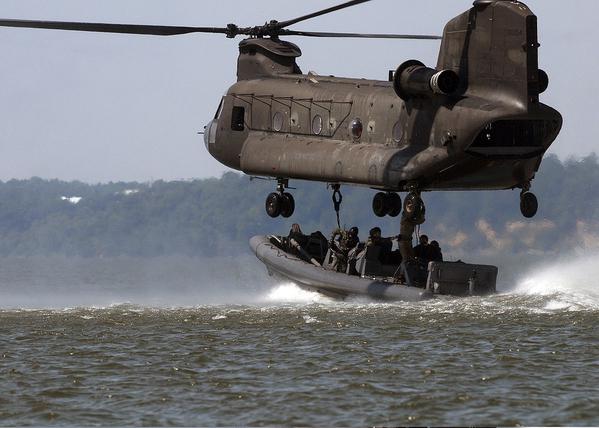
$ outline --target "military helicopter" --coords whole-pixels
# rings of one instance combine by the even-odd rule
[[[224,165],[252,176],[277,180],[277,189],[266,198],[266,213],[272,217],[292,217],[296,202],[288,190],[291,179],[318,181],[332,184],[336,196],[342,184],[366,186],[377,191],[373,199],[373,211],[378,217],[403,215],[406,224],[417,225],[424,221],[425,207],[421,195],[425,191],[521,189],[520,208],[525,218],[535,217],[539,202],[531,191],[531,183],[540,166],[544,154],[557,137],[562,127],[562,117],[558,111],[540,102],[539,96],[548,89],[549,77],[538,65],[537,18],[524,3],[510,0],[475,0],[472,8],[447,23],[442,36],[313,32],[290,30],[291,25],[371,1],[354,0],[291,20],[270,22],[256,27],[240,27],[234,24],[223,27],[187,27],[17,20],[0,20],[0,26],[165,36],[199,33],[218,33],[230,38],[247,36],[239,45],[237,81],[224,96],[213,119],[205,128],[205,144],[210,154]],[[429,68],[418,60],[405,61],[383,81],[303,74],[297,62],[302,53],[298,45],[280,39],[285,36],[442,40],[437,65]],[[407,192],[403,205],[399,192]]]

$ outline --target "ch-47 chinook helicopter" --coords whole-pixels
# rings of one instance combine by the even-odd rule
[[[225,165],[253,176],[274,178],[278,181],[277,191],[267,196],[266,207],[268,215],[289,217],[294,213],[295,201],[287,190],[290,178],[331,183],[337,192],[340,184],[365,185],[378,191],[373,200],[373,211],[378,216],[398,216],[403,210],[402,236],[405,224],[415,225],[425,221],[421,192],[440,190],[480,190],[521,189],[521,210],[524,217],[533,218],[538,208],[537,198],[530,191],[531,183],[546,151],[557,137],[562,125],[562,117],[557,111],[539,101],[539,96],[549,87],[548,75],[538,67],[537,18],[524,3],[510,0],[476,0],[472,8],[450,21],[446,26],[442,37],[409,35],[311,32],[288,30],[290,25],[370,1],[355,0],[292,20],[245,28],[232,24],[222,28],[158,26],[12,20],[0,20],[0,26],[168,36],[192,33],[221,33],[228,37],[249,36],[239,44],[238,80],[223,97],[215,117],[206,127],[205,143],[211,155]],[[433,69],[416,60],[406,61],[390,74],[389,82],[303,74],[296,61],[301,54],[298,45],[282,40],[282,36],[414,39],[441,39],[441,46],[437,64]],[[404,204],[397,192],[407,192]]]

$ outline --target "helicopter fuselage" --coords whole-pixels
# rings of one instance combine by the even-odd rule
[[[516,0],[474,0],[473,7],[447,23],[442,37],[426,35],[341,33],[290,30],[288,26],[371,1],[350,0],[341,4],[286,21],[271,21],[259,26],[193,27],[0,19],[0,26],[77,31],[166,36],[200,33],[223,34],[230,38],[242,35],[250,37],[240,43],[236,82],[226,93],[213,120],[207,125],[204,136],[207,149],[213,157],[225,165],[253,176],[271,177],[277,180],[277,193],[268,194],[265,205],[268,216],[290,218],[295,210],[295,200],[288,191],[290,178],[332,183],[336,211],[341,203],[340,184],[355,184],[382,190],[373,197],[374,215],[396,217],[402,212],[402,236],[411,236],[415,226],[424,223],[426,210],[420,192],[434,190],[488,190],[521,188],[520,207],[525,218],[535,217],[539,201],[529,189],[545,153],[561,131],[562,118],[559,112],[540,102],[540,95],[549,87],[549,76],[539,68],[537,18],[526,5]],[[416,60],[405,61],[386,81],[341,78],[302,73],[296,60],[302,53],[297,45],[281,40],[281,36],[430,40],[442,40],[437,64],[433,69]],[[409,192],[402,206],[400,191]],[[401,250],[404,257],[411,257],[410,252]]]
[[[558,124],[549,132],[545,131],[558,117],[553,109],[541,104],[532,111],[498,102],[492,103],[480,98],[463,98],[456,102],[431,104],[427,99],[406,103],[398,98],[391,83],[382,81],[347,79],[309,75],[280,75],[275,78],[244,81],[234,84],[223,99],[217,115],[206,131],[206,145],[211,154],[223,164],[250,175],[355,184],[392,191],[402,191],[416,183],[421,190],[503,189],[516,187],[533,177],[543,155],[557,135]],[[509,141],[491,141],[489,124],[503,122],[512,127]],[[534,133],[537,128],[533,141],[527,135],[517,135],[518,131]]]
[[[241,42],[238,70],[239,81],[230,88],[222,101],[217,114],[206,130],[206,146],[213,157],[231,168],[256,176],[355,184],[388,191],[425,190],[505,189],[526,186],[534,177],[544,154],[560,132],[563,119],[557,111],[539,102],[539,94],[543,91],[538,64],[536,17],[520,2],[484,2],[449,22],[446,28],[436,70],[453,70],[460,79],[458,91],[452,94],[437,93],[415,86],[416,96],[404,96],[393,82],[301,74],[295,60],[301,53],[296,45],[273,38],[253,38]]]

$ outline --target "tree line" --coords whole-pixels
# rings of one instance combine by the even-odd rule
[[[329,191],[323,183],[291,182],[298,209],[292,219],[270,219],[264,212],[264,199],[276,186],[272,181],[253,180],[235,173],[226,173],[221,178],[187,181],[92,184],[35,178],[0,182],[0,256],[57,255],[95,257],[131,256],[150,257],[169,255],[211,256],[234,255],[248,252],[248,238],[257,234],[286,234],[293,222],[300,223],[304,232],[320,230],[327,236],[337,224]],[[542,205],[534,220],[524,220],[519,213],[519,191],[479,192],[440,192],[423,194],[427,209],[427,222],[421,230],[441,242],[445,252],[460,254],[474,251],[521,252],[555,252],[580,245],[592,245],[599,233],[599,172],[597,156],[593,155],[581,159],[562,161],[554,156],[547,156],[532,187]],[[344,226],[360,226],[362,239],[366,238],[368,229],[375,226],[383,227],[383,234],[396,235],[399,229],[399,219],[377,219],[370,208],[374,190],[346,186],[342,188],[343,196],[341,219]]]

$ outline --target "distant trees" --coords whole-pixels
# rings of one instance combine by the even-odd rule
[[[247,252],[247,239],[255,234],[287,233],[292,222],[300,222],[304,231],[321,230],[327,235],[336,224],[330,194],[325,185],[317,183],[293,182],[297,211],[291,220],[272,220],[264,213],[264,198],[275,188],[272,182],[254,181],[234,173],[226,173],[219,179],[173,182],[88,184],[35,178],[23,181],[12,180],[0,184],[0,255],[38,255],[59,254],[91,257],[128,255],[145,257],[177,254],[211,256]],[[532,221],[523,219],[519,213],[517,192],[450,192],[425,194],[428,219],[422,230],[440,241],[446,253],[460,254],[473,251],[524,252],[545,252],[580,246],[594,246],[599,240],[599,173],[597,156],[593,155],[580,160],[561,161],[552,155],[546,159],[533,186],[541,202],[540,214]],[[369,228],[379,224],[388,235],[398,233],[398,219],[377,219],[370,209],[373,192],[368,189],[343,187],[342,221],[347,227],[357,225],[364,239]],[[71,197],[82,197],[78,203]]]

